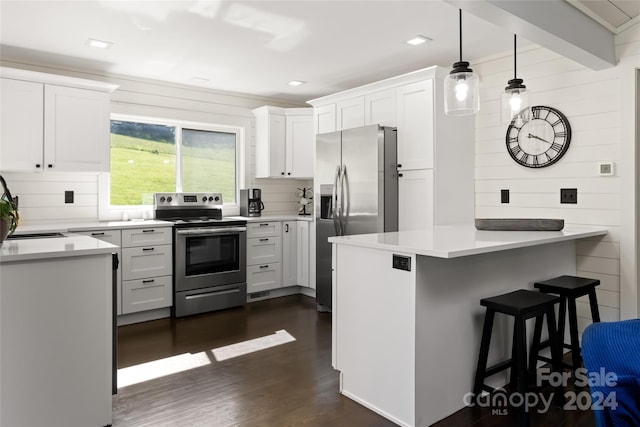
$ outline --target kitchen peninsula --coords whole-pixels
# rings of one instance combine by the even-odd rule
[[[402,426],[428,426],[464,408],[463,398],[472,388],[484,316],[479,299],[523,288],[533,289],[533,282],[576,272],[575,240],[606,235],[608,230],[600,227],[568,226],[561,231],[478,231],[472,225],[438,226],[423,230],[335,237],[329,239],[333,247],[333,303],[332,366],[341,372],[341,393]],[[497,317],[489,364],[509,358],[512,326]],[[506,378],[496,375],[496,386],[504,385]]]
[[[32,426],[52,425],[101,426],[111,424],[112,349],[112,253],[119,247],[87,236],[61,234],[57,237],[8,240],[0,245],[0,385],[0,425],[7,426],[27,425]]]

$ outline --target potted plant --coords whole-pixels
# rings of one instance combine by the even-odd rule
[[[14,232],[19,222],[19,216],[17,200],[12,197],[10,192],[6,185],[4,178],[0,174],[0,185],[2,185],[3,194],[0,197],[0,245],[6,237]]]

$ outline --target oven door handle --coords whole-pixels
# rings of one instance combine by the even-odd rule
[[[218,228],[201,228],[185,229],[181,229],[177,230],[177,234],[180,235],[195,236],[193,235],[201,236],[212,235],[235,234],[239,232],[246,232],[246,227],[220,227]]]

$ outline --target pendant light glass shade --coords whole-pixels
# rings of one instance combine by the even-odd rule
[[[509,123],[515,119],[515,123],[518,127],[530,118],[530,107],[528,99],[528,93],[522,79],[517,78],[516,69],[517,64],[516,49],[516,35],[514,35],[514,78],[508,81],[508,84],[501,96],[501,120],[505,123]]]
[[[461,10],[459,10],[460,56],[460,60],[453,64],[453,68],[449,75],[445,78],[444,85],[444,95],[445,115],[462,116],[473,115],[479,111],[479,78],[469,67],[469,63],[462,60],[462,17]]]

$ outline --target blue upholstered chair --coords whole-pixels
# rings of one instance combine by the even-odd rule
[[[584,364],[590,379],[590,386],[593,408],[598,427],[614,427],[640,426],[640,319],[616,322],[594,323],[586,328],[582,337],[582,355]],[[613,379],[611,372],[618,378]]]

